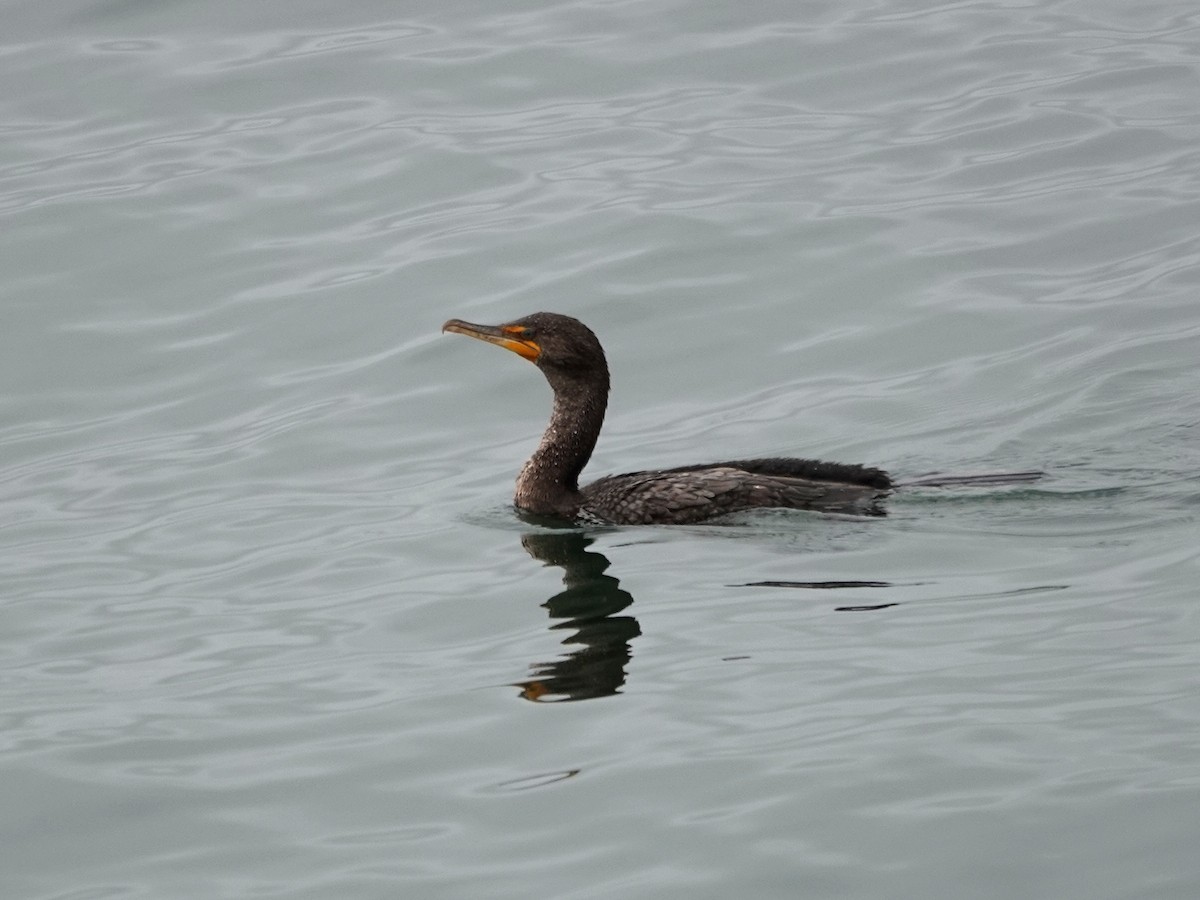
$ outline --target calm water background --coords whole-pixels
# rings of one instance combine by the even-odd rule
[[[643,2],[103,4],[5,2],[0,74],[0,861],[4,898],[487,897],[1188,898],[1200,895],[1200,451],[1200,15],[1194,2],[757,3]],[[496,322],[541,308],[577,314],[602,336],[615,374],[610,417],[590,472],[788,452],[882,465],[899,474],[1045,468],[1050,477],[1034,488],[901,494],[883,521],[768,513],[741,526],[542,534],[508,508],[512,478],[543,424],[550,396],[538,373],[516,357],[438,331],[447,316]]]

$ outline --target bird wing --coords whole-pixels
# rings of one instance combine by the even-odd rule
[[[795,508],[837,512],[872,513],[863,507],[882,493],[872,487],[750,472],[729,466],[718,465],[684,470],[647,471],[605,477],[583,488],[584,506],[594,515],[617,524],[639,524],[653,522],[690,525],[728,513],[757,508]]]

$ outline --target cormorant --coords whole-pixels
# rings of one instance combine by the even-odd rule
[[[554,393],[552,416],[539,445],[518,475],[514,500],[516,507],[537,515],[610,524],[693,524],[734,512],[763,508],[791,508],[866,515],[883,515],[882,501],[893,487],[889,474],[877,468],[784,457],[726,461],[605,476],[580,488],[577,479],[592,453],[603,423],[610,385],[606,356],[595,334],[579,320],[560,314],[540,312],[497,326],[479,325],[452,318],[441,329],[501,346],[534,363],[543,372]]]

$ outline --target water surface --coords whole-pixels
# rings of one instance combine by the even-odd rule
[[[0,350],[0,861],[8,897],[929,897],[1184,898],[1200,891],[1198,641],[1200,154],[1199,13],[1185,3],[868,4],[530,3],[165,5],[7,4],[0,56],[0,277],[5,305]],[[438,334],[446,317],[497,323],[542,308],[580,316],[602,337],[614,372],[613,402],[590,473],[757,455],[794,454],[884,466],[898,475],[1042,468],[1039,485],[900,493],[883,520],[771,512],[734,525],[557,532],[523,523],[508,506],[512,479],[545,420],[550,396],[537,371],[512,355]]]

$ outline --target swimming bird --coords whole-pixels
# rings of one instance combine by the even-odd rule
[[[552,416],[539,444],[517,477],[514,501],[518,508],[532,514],[595,523],[620,524],[694,524],[734,512],[766,508],[791,508],[866,515],[884,515],[881,503],[893,487],[889,474],[877,468],[786,457],[735,460],[609,475],[580,487],[577,479],[592,454],[603,423],[610,387],[610,377],[605,354],[595,334],[577,318],[541,311],[495,327],[451,319],[441,328],[506,348],[539,367],[553,390]]]

